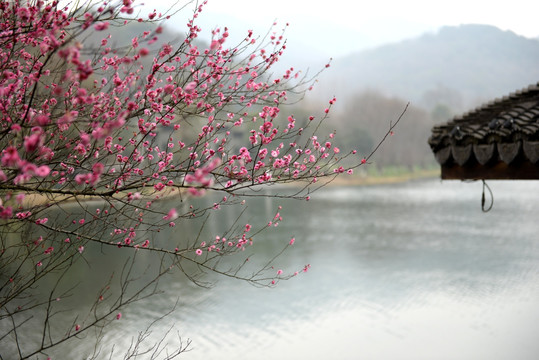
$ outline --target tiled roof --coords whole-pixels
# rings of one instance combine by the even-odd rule
[[[445,124],[434,126],[429,142],[437,160],[441,165],[452,164],[462,166],[471,161],[475,161],[481,165],[500,161],[510,165],[515,159],[526,160],[534,164],[539,160],[539,82],[526,88],[499,99],[490,102],[474,110],[457,117]]]

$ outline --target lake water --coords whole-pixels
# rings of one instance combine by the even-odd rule
[[[190,351],[181,355],[181,359],[536,359],[539,353],[539,201],[539,182],[488,182],[494,193],[494,208],[486,214],[480,210],[481,183],[446,182],[430,179],[399,184],[355,187],[328,187],[317,192],[309,202],[288,201],[273,199],[249,200],[248,222],[266,222],[278,205],[282,205],[283,222],[265,236],[266,244],[253,259],[270,256],[294,235],[296,242],[278,261],[282,269],[291,273],[311,263],[311,270],[287,281],[280,281],[275,288],[258,288],[232,279],[209,277],[216,284],[210,289],[197,287],[180,275],[168,277],[162,285],[166,293],[126,309],[122,319],[123,331],[114,323],[103,344],[116,344],[117,352],[153,318],[179,301],[178,308],[153,329],[157,335],[174,325],[169,345],[191,339]],[[76,354],[85,353],[84,344],[77,346]]]

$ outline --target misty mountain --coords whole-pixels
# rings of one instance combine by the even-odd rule
[[[445,26],[435,33],[431,33],[412,39],[358,52],[342,58],[335,59],[330,70],[322,75],[318,95],[333,96],[346,100],[350,95],[367,89],[379,91],[388,96],[395,96],[428,109],[440,104],[446,105],[458,112],[466,110],[481,103],[525,87],[539,80],[539,40],[526,38],[509,31],[503,31],[495,27],[486,25],[463,25],[456,27]]]

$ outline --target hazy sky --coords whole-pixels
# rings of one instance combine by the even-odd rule
[[[361,49],[417,36],[427,32],[433,32],[443,25],[476,24],[489,24],[528,37],[539,37],[539,24],[536,19],[539,12],[539,1],[535,0],[453,0],[449,1],[427,0],[270,0],[264,1],[252,0],[209,0],[200,18],[199,23],[205,31],[217,25],[230,27],[232,34],[243,37],[248,28],[258,33],[265,32],[275,19],[280,24],[290,23],[287,34],[290,46],[298,51],[315,51],[318,55],[329,56],[340,56]],[[156,3],[146,2],[150,6]]]

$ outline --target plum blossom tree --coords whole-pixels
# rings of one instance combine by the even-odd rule
[[[202,231],[208,214],[245,206],[251,196],[280,196],[308,200],[311,192],[338,176],[366,163],[372,154],[361,156],[354,151],[343,154],[334,143],[334,133],[318,134],[321,123],[327,119],[336,99],[332,99],[305,120],[282,114],[284,104],[300,99],[316,79],[291,68],[278,76],[272,72],[286,46],[282,33],[272,31],[259,38],[249,30],[241,43],[230,45],[228,29],[213,29],[211,42],[206,47],[198,38],[202,30],[195,23],[206,2],[194,4],[185,36],[175,43],[161,38],[164,22],[172,13],[145,13],[130,0],[74,2],[62,6],[58,1],[16,0],[0,2],[0,292],[0,359],[47,358],[54,349],[94,335],[98,344],[105,326],[122,321],[122,311],[133,302],[159,294],[158,279],[175,270],[182,273],[198,285],[206,286],[203,273],[212,272],[267,287],[309,269],[307,264],[290,273],[273,270],[279,254],[260,268],[247,270],[248,260],[239,257],[234,267],[222,259],[240,255],[271,226],[281,221],[278,208],[266,224],[248,224],[239,215],[234,224],[207,238]],[[70,285],[83,279],[99,258],[88,254],[93,247],[99,253],[114,251],[121,267],[102,278],[86,310],[69,303],[69,296],[78,290]],[[163,355],[161,342],[142,349],[143,332],[127,351],[126,359],[146,353],[147,358],[173,358],[186,349],[184,344]],[[133,23],[147,27],[127,44],[116,43],[111,29],[125,27]],[[297,184],[291,194],[259,192],[260,187],[287,183]],[[192,205],[189,201],[208,192],[219,193],[219,201],[209,205]],[[157,241],[156,234],[169,229],[190,229],[168,242]],[[135,266],[146,253],[158,265],[139,272]],[[294,244],[295,239],[283,239],[283,251]],[[95,45],[84,39],[99,36]],[[94,358],[101,353],[97,344]]]

